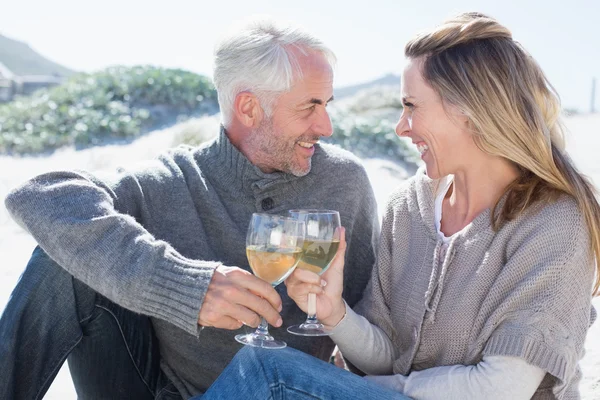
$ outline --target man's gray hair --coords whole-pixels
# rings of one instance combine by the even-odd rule
[[[295,51],[304,54],[311,52],[321,53],[333,67],[335,55],[322,41],[300,28],[289,25],[283,25],[270,19],[255,19],[221,40],[215,48],[214,70],[213,79],[218,94],[222,123],[227,127],[232,119],[233,107],[236,96],[245,90],[256,95],[266,115],[270,118],[275,100],[283,93],[291,89],[295,78],[300,79],[302,75]]]

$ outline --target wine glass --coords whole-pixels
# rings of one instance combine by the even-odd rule
[[[305,229],[303,222],[292,218],[275,215],[254,213],[250,222],[246,239],[246,252],[249,263],[254,275],[269,283],[275,287],[289,276],[296,266],[301,256]],[[254,333],[242,334],[234,336],[237,341],[246,345],[270,349],[280,349],[286,347],[286,343],[275,339],[269,334],[267,321],[261,316],[261,322]]]
[[[304,223],[306,229],[301,259],[296,268],[305,269],[316,273],[320,275],[324,273],[330,265],[337,252],[340,242],[340,217],[338,211],[326,210],[307,209],[305,210],[290,210],[288,215]],[[303,324],[290,326],[287,330],[290,333],[303,336],[326,336],[330,334],[318,320],[316,314],[316,294],[309,292],[308,299],[308,314],[307,319]]]

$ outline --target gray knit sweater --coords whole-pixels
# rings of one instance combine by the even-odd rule
[[[250,163],[229,141],[222,131],[218,138],[201,148],[179,147],[136,169],[95,176],[81,172],[53,172],[36,177],[14,190],[6,199],[6,205],[13,218],[30,233],[44,250],[71,274],[111,300],[133,311],[151,316],[159,340],[163,369],[185,398],[203,391],[211,384],[241,346],[233,339],[237,332],[210,328],[198,331],[197,318],[214,268],[221,264],[249,269],[245,253],[245,236],[252,212],[283,213],[292,208],[322,208],[339,210],[342,224],[347,230],[349,248],[344,295],[349,304],[355,304],[360,298],[369,278],[374,261],[374,248],[379,232],[375,199],[365,171],[356,158],[346,151],[327,145],[317,146],[309,175],[300,178],[284,173],[265,174]],[[287,295],[283,284],[278,289],[283,301],[283,328],[270,330],[275,337],[283,339],[291,346],[326,360],[331,353],[334,343],[328,338],[305,338],[287,334],[284,327],[302,321],[306,316]]]
[[[445,255],[439,251],[442,244],[434,224],[434,198],[438,181],[431,180],[421,170],[391,196],[383,222],[377,265],[364,297],[355,310],[373,324],[365,324],[351,311],[337,327],[333,337],[346,357],[365,373],[374,375],[407,374],[411,371],[449,365],[475,365],[486,355],[517,356],[548,372],[534,398],[579,399],[577,386],[581,377],[578,362],[583,356],[585,336],[592,318],[591,294],[594,270],[588,230],[574,200],[566,196],[551,204],[538,204],[496,232],[491,229],[490,210],[485,211],[463,230],[452,237]]]

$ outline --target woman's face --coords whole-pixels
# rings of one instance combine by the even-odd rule
[[[424,80],[421,73],[424,58],[408,59],[409,62],[403,72],[402,81],[402,98],[404,109],[395,130],[398,135],[410,138],[417,147],[426,166],[427,175],[434,180],[450,174],[454,174],[462,168],[466,167],[476,154],[481,152],[476,146],[472,136],[468,129],[468,118],[456,107],[448,104],[444,104],[441,98]]]

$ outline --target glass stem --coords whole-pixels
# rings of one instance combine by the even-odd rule
[[[314,293],[309,293],[308,298],[308,306],[307,319],[306,323],[318,323],[318,321],[316,315],[316,294]]]
[[[256,335],[267,336],[269,336],[268,328],[268,324],[265,318],[263,317],[261,317],[261,321],[255,332]]]

